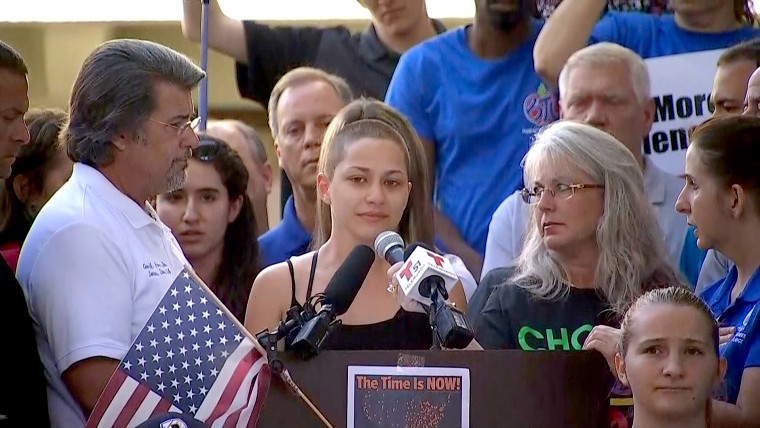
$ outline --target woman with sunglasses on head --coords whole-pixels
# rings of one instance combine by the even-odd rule
[[[355,246],[362,244],[372,247],[377,234],[387,230],[397,231],[406,243],[419,242],[433,247],[432,211],[430,204],[430,190],[422,144],[406,120],[392,108],[379,101],[360,99],[343,108],[330,124],[321,146],[317,184],[317,228],[314,239],[315,251],[266,268],[256,279],[249,299],[245,325],[252,334],[266,329],[273,330],[291,307],[301,307],[314,295],[324,292],[327,284]],[[368,274],[350,308],[340,318],[342,325],[329,336],[323,349],[427,349],[431,347],[432,337],[427,315],[406,311],[400,307],[396,294],[389,293],[387,272],[390,266],[382,257],[376,255]],[[462,286],[458,283],[450,292],[451,300],[463,309],[466,304]]]
[[[183,188],[173,192],[159,195],[156,202],[157,213],[162,221],[172,230],[188,260],[201,279],[205,282],[237,319],[243,320],[250,287],[259,271],[258,254],[253,208],[246,192],[248,173],[239,156],[223,141],[201,133],[199,146],[195,149],[186,169],[186,179]]]
[[[760,211],[760,118],[745,116],[729,116],[707,120],[693,132],[686,156],[686,183],[676,204],[676,210],[687,215],[688,222],[696,228],[697,245],[702,249],[714,249],[727,257],[734,265],[725,278],[707,287],[700,295],[707,303],[722,327],[720,353],[727,361],[727,370],[724,382],[727,394],[726,402],[713,402],[713,427],[760,427],[760,326]]]
[[[0,218],[0,252],[14,271],[17,263],[21,247],[34,219],[46,202],[71,176],[73,165],[59,139],[59,135],[67,121],[68,115],[59,109],[36,109],[28,112],[24,118],[30,134],[30,142],[21,147],[11,168],[11,175],[0,185],[0,210],[3,214]]]
[[[684,287],[669,287],[648,292],[638,299],[627,312],[621,326],[621,336],[615,357],[615,364],[620,381],[631,388],[634,402],[634,428],[643,427],[674,428],[703,428],[727,425],[710,423],[712,411],[712,396],[718,389],[726,369],[726,362],[719,354],[718,326],[710,310],[702,300]]]

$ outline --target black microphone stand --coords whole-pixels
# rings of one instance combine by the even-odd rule
[[[440,350],[442,349],[438,327],[437,318],[438,310],[436,302],[438,291],[438,287],[432,287],[430,294],[430,297],[432,301],[431,305],[426,307],[428,314],[429,318],[429,322],[432,332],[432,343],[431,350]]]
[[[304,315],[308,316],[307,311],[299,312],[298,306],[293,306],[287,312],[287,322],[280,321],[275,330],[270,332],[268,329],[264,329],[256,335],[257,340],[265,349],[267,353],[267,359],[272,372],[277,375],[281,374],[284,368],[284,364],[279,358],[277,348],[277,343],[288,335],[293,330],[297,327],[301,327],[304,323]]]

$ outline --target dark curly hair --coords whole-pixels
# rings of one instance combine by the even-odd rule
[[[199,132],[199,138],[202,145],[213,147],[211,151],[200,149],[194,151],[193,158],[201,162],[211,164],[218,173],[231,201],[243,197],[243,205],[236,219],[227,226],[224,238],[222,260],[215,277],[209,286],[224,304],[241,322],[244,318],[248,299],[253,282],[260,270],[255,217],[252,204],[246,193],[248,180],[248,172],[240,157],[225,141]]]

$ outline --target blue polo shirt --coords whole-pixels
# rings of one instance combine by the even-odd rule
[[[304,228],[298,219],[296,214],[293,197],[292,196],[287,199],[284,210],[282,220],[279,224],[262,235],[258,239],[261,269],[285,261],[292,257],[304,254],[308,251],[312,238],[312,234]]]
[[[743,372],[747,368],[760,366],[760,300],[760,268],[756,271],[743,291],[731,305],[730,296],[737,279],[737,267],[732,267],[727,277],[711,285],[702,292],[701,296],[707,303],[717,318],[721,326],[736,326],[736,332],[731,340],[720,347],[720,353],[727,361],[727,371],[724,379],[727,395],[727,401],[735,404],[739,393]]]

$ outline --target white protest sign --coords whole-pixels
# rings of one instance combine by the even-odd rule
[[[687,133],[690,128],[703,122],[711,116],[715,108],[710,101],[710,94],[717,65],[717,60],[724,49],[712,50],[654,58],[645,60],[649,70],[652,92],[655,103],[655,116],[651,131],[643,144],[644,153],[660,168],[673,175],[682,175],[684,171],[685,154],[688,143]]]

